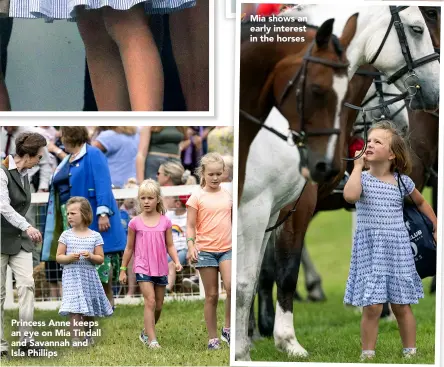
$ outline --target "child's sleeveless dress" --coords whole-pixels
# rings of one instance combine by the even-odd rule
[[[77,6],[84,6],[88,9],[97,9],[108,6],[116,10],[127,10],[140,3],[144,3],[146,13],[151,14],[168,14],[176,11],[195,6],[197,0],[10,0],[10,5],[9,16],[15,18],[43,18],[49,23],[55,19],[64,19],[75,20]]]
[[[381,181],[367,172],[363,172],[361,177],[362,191],[361,197],[356,204],[357,216],[357,223],[352,252],[350,270],[345,292],[344,303],[356,306],[365,306],[388,302],[396,304],[416,304],[424,296],[421,279],[416,271],[408,232],[405,226],[403,215],[402,199],[398,186]],[[415,186],[412,180],[407,176],[401,174],[401,178],[406,187],[407,193],[401,183],[401,190],[404,197],[412,192]],[[394,173],[397,182],[398,176]]]
[[[79,260],[70,264],[63,265],[62,284],[62,303],[58,313],[61,315],[67,315],[71,313],[81,314],[85,316],[110,316],[113,312],[112,307],[105,294],[97,271],[95,265],[81,256]],[[84,251],[94,252],[95,245],[103,245],[104,241],[99,233],[94,231],[89,237],[77,237],[70,228],[69,230],[63,232],[58,241],[67,245],[66,254],[77,253]]]

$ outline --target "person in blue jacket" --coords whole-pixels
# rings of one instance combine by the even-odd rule
[[[97,148],[89,145],[89,135],[86,127],[74,126],[61,126],[62,141],[68,154],[58,166],[53,175],[50,187],[50,193],[46,218],[41,261],[55,261],[58,241],[62,232],[69,228],[66,216],[66,203],[72,196],[81,196],[87,198],[92,208],[94,215],[93,221],[89,228],[95,231],[99,231],[104,241],[104,252],[105,256],[104,263],[97,268],[103,287],[112,306],[114,306],[112,288],[113,274],[119,274],[121,252],[125,250],[126,242],[125,230],[122,226],[120,212],[113,194],[110,174],[105,155]]]

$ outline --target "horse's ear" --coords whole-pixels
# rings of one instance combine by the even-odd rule
[[[316,36],[316,43],[318,48],[321,49],[328,47],[330,40],[332,34],[333,28],[334,19],[329,19],[322,24],[317,31]]]
[[[346,49],[355,35],[357,27],[357,21],[359,13],[355,13],[348,19],[345,26],[343,30],[343,32],[339,40],[341,45]]]

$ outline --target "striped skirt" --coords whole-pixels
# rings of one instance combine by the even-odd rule
[[[10,0],[9,16],[15,18],[44,18],[47,22],[51,22],[56,19],[62,19],[75,20],[76,16],[76,7],[83,6],[87,9],[97,9],[108,6],[116,10],[127,10],[140,3],[144,3],[146,13],[151,14],[168,14],[180,10],[195,6],[197,0]]]

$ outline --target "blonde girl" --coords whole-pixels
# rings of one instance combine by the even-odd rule
[[[62,303],[59,311],[59,315],[69,315],[73,340],[77,341],[84,337],[88,344],[93,344],[92,326],[94,325],[94,317],[108,316],[113,313],[112,307],[105,293],[95,266],[103,263],[104,259],[103,245],[104,241],[99,233],[88,228],[92,224],[93,214],[91,206],[86,198],[80,197],[72,197],[67,202],[67,220],[71,228],[63,232],[59,238],[56,259],[58,263],[63,265],[62,286]],[[88,325],[82,332],[77,325],[81,321],[88,321]],[[73,342],[73,346],[79,346],[77,342]]]
[[[412,170],[408,147],[398,131],[390,121],[383,121],[370,128],[367,147],[364,155],[354,163],[354,169],[344,189],[344,199],[350,203],[356,203],[357,217],[357,224],[352,252],[350,269],[344,301],[345,303],[363,307],[361,326],[362,360],[374,358],[379,320],[384,302],[389,302],[397,320],[403,347],[403,353],[406,358],[416,354],[416,323],[410,304],[416,304],[424,296],[421,279],[417,274],[411,249],[409,235],[403,219],[403,197],[410,195],[420,211],[430,219],[434,226],[435,241],[437,219],[433,210],[416,188],[414,183],[407,175]],[[369,170],[363,172],[364,166],[368,166]],[[402,182],[398,187],[398,177]]]
[[[165,292],[165,288],[168,283],[167,277],[168,273],[167,251],[176,265],[176,271],[182,270],[173,242],[171,221],[164,215],[165,211],[159,184],[153,180],[149,179],[142,182],[138,192],[138,198],[141,214],[133,218],[128,225],[128,236],[127,245],[124,252],[119,279],[122,284],[127,284],[127,266],[134,252],[133,269],[143,295],[145,304],[144,313],[144,328],[138,338],[150,348],[161,348],[156,336],[155,325],[160,318]]]
[[[196,266],[199,270],[205,292],[204,315],[209,336],[208,349],[212,350],[220,348],[220,342],[217,336],[217,323],[216,312],[218,300],[218,272],[220,272],[227,295],[225,303],[225,323],[220,335],[223,341],[230,343],[230,311],[231,289],[231,260],[232,238],[232,195],[221,186],[225,165],[224,161],[221,155],[217,153],[209,153],[202,157],[197,172],[200,179],[200,190],[192,195],[187,203],[187,230],[188,258],[197,262]]]

